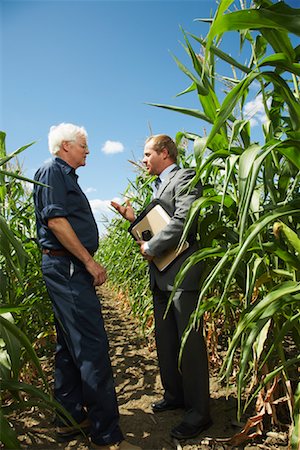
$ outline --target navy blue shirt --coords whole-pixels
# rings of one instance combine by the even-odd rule
[[[89,202],[77,182],[78,177],[73,168],[60,158],[56,158],[47,163],[38,170],[34,176],[34,180],[38,181],[49,186],[49,187],[34,185],[34,199],[36,218],[38,239],[41,247],[52,249],[63,249],[62,245],[48,227],[48,219],[58,217],[66,217],[83,246],[91,252],[95,252],[98,247],[99,236],[98,229]]]

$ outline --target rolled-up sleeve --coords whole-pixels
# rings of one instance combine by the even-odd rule
[[[67,212],[67,190],[65,181],[61,171],[55,168],[46,168],[41,181],[49,187],[39,186],[39,193],[40,211],[42,220],[47,223],[48,219],[56,217],[66,217],[68,213]]]

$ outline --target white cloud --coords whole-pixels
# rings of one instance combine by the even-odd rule
[[[259,94],[255,99],[246,103],[244,107],[244,114],[246,119],[250,120],[250,123],[253,127],[263,123],[267,121],[267,117],[265,113],[264,106],[262,100],[262,94]],[[269,101],[267,103],[269,106]]]
[[[124,146],[121,142],[117,141],[115,141],[107,140],[104,144],[101,150],[106,154],[111,154],[122,153],[124,150]]]
[[[95,219],[97,223],[100,235],[104,235],[106,231],[106,227],[113,217],[115,217],[115,213],[113,209],[110,205],[111,200],[108,200],[95,199],[93,200],[89,200]],[[112,199],[113,200],[118,203],[121,203],[122,199],[116,197]]]
[[[110,201],[111,200],[105,200],[95,199],[93,200],[89,200],[94,215],[98,215],[100,213],[105,213],[109,211]]]
[[[93,192],[96,192],[98,190],[92,187],[88,187],[85,191],[86,194]]]
[[[89,200],[93,213],[95,216],[99,216],[99,214],[106,214],[111,212],[111,208],[110,204],[111,200],[106,200],[95,199],[93,200]],[[119,203],[121,202],[120,198],[113,198],[112,200],[113,200]]]

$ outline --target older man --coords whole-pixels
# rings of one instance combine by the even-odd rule
[[[185,251],[164,271],[159,271],[152,261],[154,256],[163,256],[165,252],[175,248],[179,243],[183,230],[184,222],[191,205],[200,196],[202,188],[200,182],[192,189],[186,189],[196,173],[190,169],[182,169],[176,164],[177,158],[177,148],[174,142],[169,136],[161,134],[152,136],[146,140],[143,161],[149,174],[157,176],[154,188],[154,196],[159,199],[164,208],[169,212],[171,219],[167,226],[147,242],[139,241],[141,254],[150,262],[150,285],[153,293],[156,343],[162,383],[164,390],[164,398],[151,406],[156,413],[179,408],[186,409],[181,422],[171,430],[171,436],[178,439],[187,439],[195,437],[211,425],[211,421],[209,409],[209,384],[207,355],[202,330],[193,330],[190,334],[184,348],[180,370],[178,370],[178,359],[182,335],[188,324],[190,315],[197,306],[201,266],[194,266],[188,273],[180,287],[176,292],[168,314],[164,317],[169,298],[173,288],[175,277],[184,261],[198,249],[196,234],[197,223],[193,225],[188,236],[189,248]],[[128,201],[124,207],[112,201],[112,206],[125,218],[131,222],[135,221],[135,212]]]
[[[100,303],[94,288],[104,283],[106,279],[106,270],[92,258],[98,247],[98,230],[88,200],[80,188],[75,170],[81,166],[85,166],[88,151],[86,130],[75,125],[62,123],[49,129],[49,150],[55,158],[38,170],[35,176],[35,180],[48,186],[35,185],[34,196],[38,239],[42,249],[42,272],[53,307],[57,334],[57,343],[55,361],[55,398],[68,412],[83,431],[90,429],[92,448],[112,450],[123,449],[139,449],[124,440],[119,424],[119,414],[111,366],[108,351],[108,343],[102,316]],[[69,440],[78,433],[78,427],[74,427],[69,421],[57,418],[57,433],[60,440]]]

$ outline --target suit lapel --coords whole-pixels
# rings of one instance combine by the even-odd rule
[[[176,174],[179,169],[179,168],[177,165],[167,176],[163,183],[161,185],[157,192],[156,197],[159,198],[163,193],[170,183],[173,178]]]

